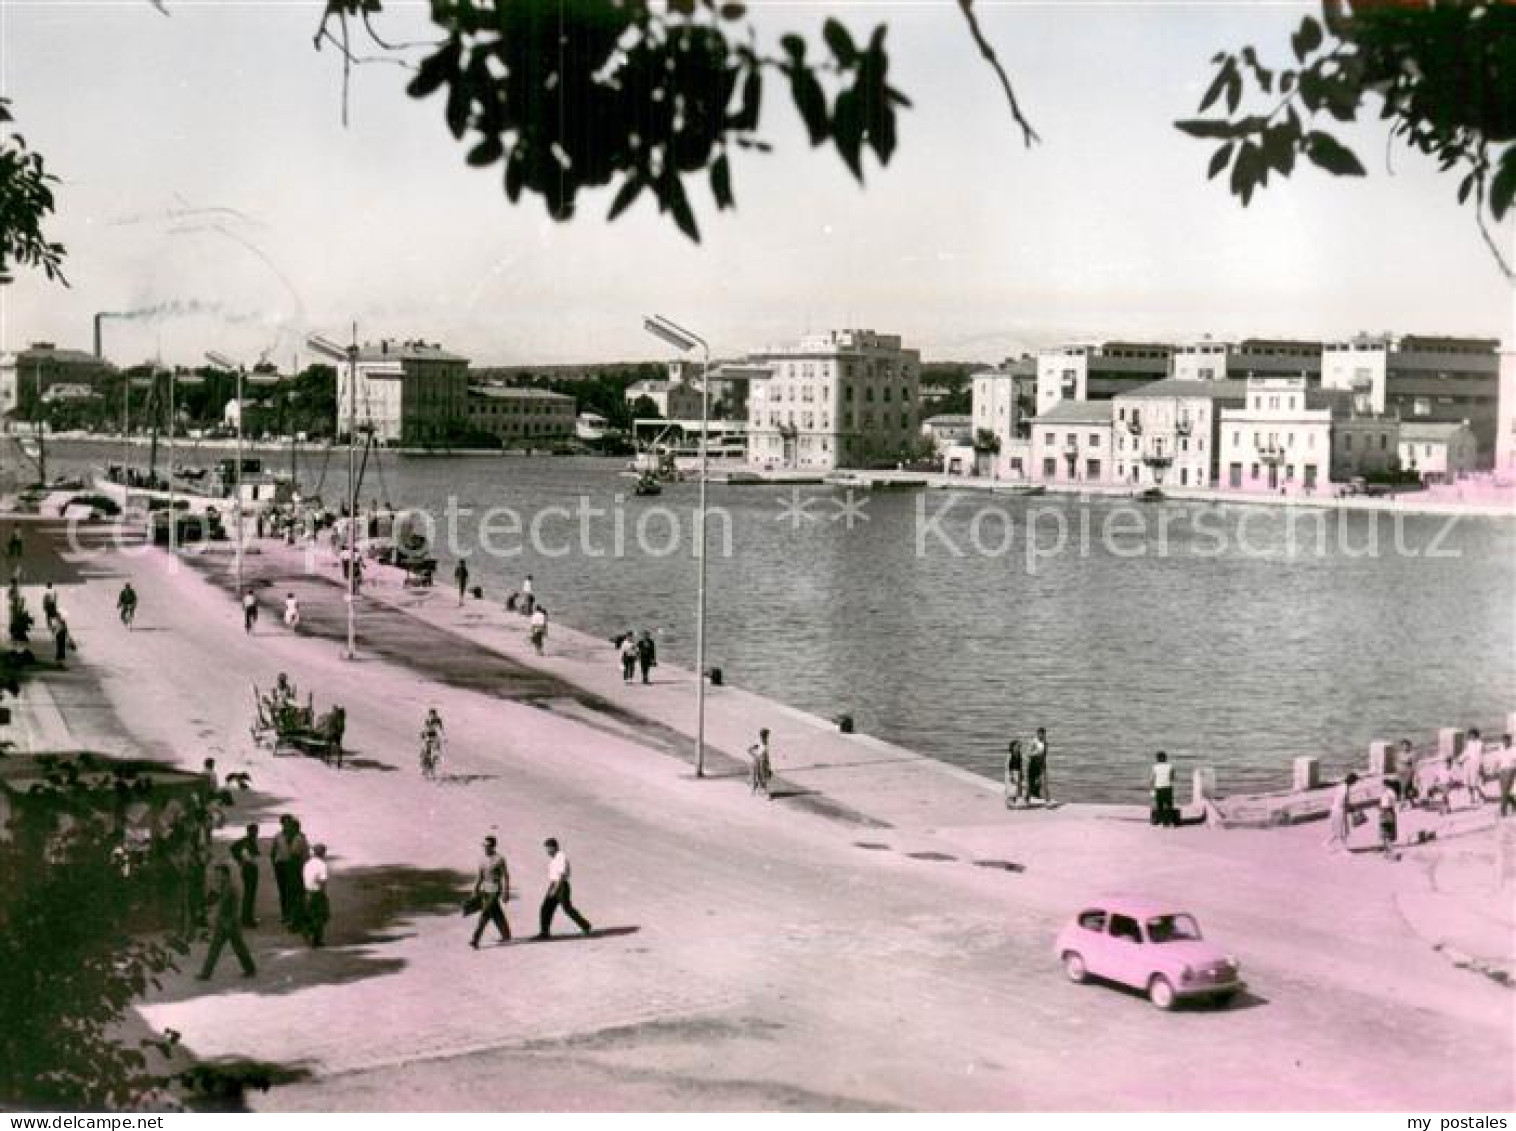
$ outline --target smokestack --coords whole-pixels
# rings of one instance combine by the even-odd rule
[[[93,351],[96,358],[103,359],[102,334],[102,321],[105,315],[102,313],[95,313],[93,323]]]

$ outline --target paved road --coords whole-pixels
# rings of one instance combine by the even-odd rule
[[[265,623],[248,638],[225,594],[158,554],[107,562],[105,572],[130,571],[142,596],[138,631],[126,635],[113,620],[115,579],[101,576],[64,597],[110,713],[80,712],[81,739],[144,748],[195,765],[208,754],[255,780],[243,811],[270,826],[273,812],[295,810],[334,854],[332,947],[316,956],[271,928],[254,932],[260,978],[244,984],[228,966],[209,988],[179,979],[145,1010],[152,1023],[176,1027],[199,1055],[275,1062],[313,1077],[257,1101],[268,1108],[439,1108],[1508,1109],[1514,1105],[1511,996],[1444,964],[1397,926],[1378,875],[1337,861],[1319,875],[1291,872],[1300,840],[1281,841],[1287,866],[1269,864],[1265,842],[1212,837],[1160,843],[1144,825],[1053,816],[1041,829],[990,822],[869,829],[819,810],[752,799],[734,780],[694,781],[677,754],[485,687],[441,686],[394,658],[341,662],[336,642]],[[1145,879],[1168,890],[1190,890],[1242,939],[1255,993],[1235,1008],[1163,1015],[1132,995],[1063,982],[1048,950],[1062,911],[1090,891]],[[545,868],[539,841],[556,834],[574,859],[576,899],[602,935],[471,951],[453,905],[486,829],[500,835],[523,897],[510,905],[514,930],[528,933]],[[338,772],[306,758],[274,758],[248,741],[249,689],[285,669],[323,705],[344,702],[358,768]],[[428,786],[414,770],[415,731],[434,703],[448,722],[447,781]],[[369,617],[370,655],[406,656],[418,626]],[[339,607],[313,589],[306,606],[309,625],[336,624]],[[973,865],[984,858],[1026,862],[1024,873]],[[1228,888],[1263,894],[1260,906],[1225,898]]]

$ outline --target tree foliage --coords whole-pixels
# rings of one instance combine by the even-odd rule
[[[1486,210],[1497,222],[1508,213],[1516,190],[1516,6],[1494,0],[1396,0],[1324,0],[1322,18],[1304,17],[1290,38],[1293,61],[1282,66],[1266,66],[1253,46],[1214,56],[1215,74],[1199,105],[1200,114],[1224,105],[1223,115],[1179,121],[1176,127],[1195,138],[1218,141],[1207,171],[1212,179],[1229,170],[1228,189],[1246,206],[1272,175],[1288,178],[1302,159],[1335,176],[1365,176],[1364,162],[1331,132],[1332,123],[1354,123],[1377,103],[1380,119],[1389,122],[1390,137],[1436,160],[1442,172],[1458,172],[1458,203],[1472,203],[1477,218]]]
[[[44,234],[42,226],[55,207],[52,186],[58,179],[46,171],[42,154],[28,148],[23,137],[10,128],[14,121],[9,99],[0,97],[0,285],[11,283],[15,266],[40,268],[48,278],[68,285],[61,268],[65,250],[62,244],[49,241]]]

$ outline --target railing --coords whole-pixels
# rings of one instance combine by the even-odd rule
[[[1144,464],[1151,468],[1166,468],[1172,465],[1174,456],[1160,452],[1146,453],[1141,457]]]

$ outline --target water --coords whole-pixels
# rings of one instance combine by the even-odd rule
[[[706,659],[737,684],[825,716],[852,713],[859,729],[997,778],[1006,741],[1048,727],[1054,792],[1072,800],[1133,800],[1142,797],[1152,752],[1163,747],[1181,766],[1212,765],[1225,791],[1286,785],[1291,757],[1318,754],[1330,769],[1363,764],[1370,740],[1408,735],[1424,741],[1437,726],[1494,723],[1516,704],[1516,522],[1408,516],[1398,519],[1400,542],[1417,556],[1394,553],[1395,518],[1370,513],[1298,515],[1260,507],[1119,504],[1044,497],[1029,500],[947,491],[873,492],[848,530],[840,489],[710,485],[709,503],[730,515],[731,556],[709,559]],[[449,498],[474,513],[458,522],[475,581],[498,601],[530,574],[555,620],[601,635],[651,627],[666,659],[693,664],[696,564],[690,555],[695,484],[671,484],[659,498],[635,499],[617,461],[566,458],[404,457],[385,454],[361,494],[431,511],[443,535]],[[1076,543],[1081,522],[1091,530],[1089,549],[1027,563],[1022,524],[1035,514],[1045,547],[1061,515]],[[491,507],[512,507],[523,527],[514,535],[504,514],[495,518],[498,558],[477,550],[479,514]],[[82,469],[105,458],[98,446],[51,444],[50,470]],[[1098,533],[1109,522],[1147,523],[1147,534],[1104,544]],[[345,456],[332,457],[323,491],[330,502],[345,490]],[[532,547],[529,522],[549,506],[566,508],[537,520],[548,544]],[[659,556],[677,519],[684,535],[676,553]],[[1007,516],[1017,524],[1011,552],[998,555]],[[320,454],[303,457],[307,488],[319,477]],[[944,507],[951,508],[924,540],[918,556],[918,533]],[[1162,556],[1155,527],[1164,511],[1171,523]],[[1326,522],[1325,553],[1313,554],[1316,522]],[[728,525],[712,519],[713,556]],[[604,510],[583,523],[571,518],[585,505]],[[798,499],[810,518],[780,517]],[[626,552],[614,555],[618,512]],[[438,578],[450,577],[452,561],[444,551]],[[973,551],[969,538],[976,529],[987,554]],[[1290,524],[1303,551],[1290,554]],[[638,548],[638,521],[652,545]]]

